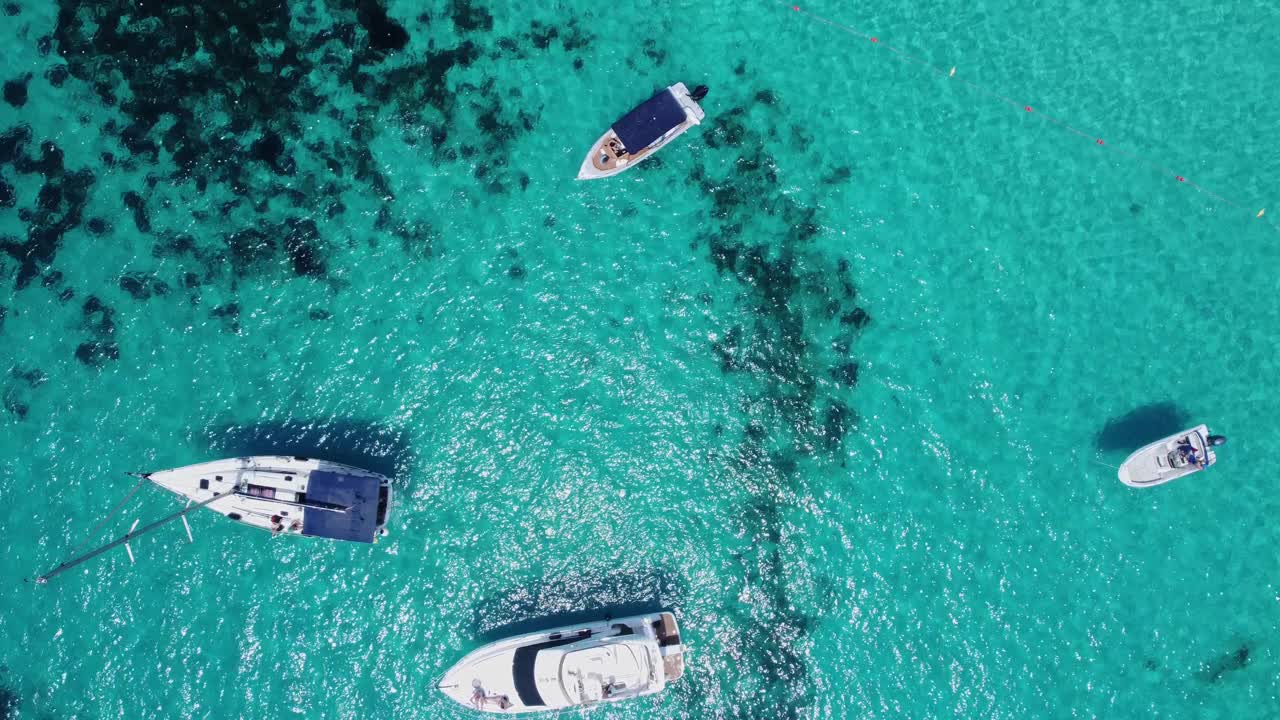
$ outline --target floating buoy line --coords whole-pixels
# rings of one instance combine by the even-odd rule
[[[826,17],[810,12],[788,0],[775,0],[775,4],[784,6],[791,11],[808,19],[868,42],[877,48],[887,50],[894,59],[904,64],[918,66],[931,73],[948,80],[959,83],[988,98],[1009,106],[1027,115],[1033,115],[1065,131],[1088,141],[1096,147],[1116,153],[1171,179],[1182,185],[1186,185],[1222,204],[1237,210],[1249,212],[1275,230],[1280,230],[1278,226],[1265,218],[1267,209],[1230,199],[1190,179],[1185,175],[1143,155],[1110,144],[1101,137],[1083,130],[1028,103],[1020,102],[997,91],[967,79],[957,73],[957,66],[943,67],[885,42],[880,38]]]

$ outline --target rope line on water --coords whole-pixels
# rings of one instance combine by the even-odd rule
[[[908,65],[916,65],[945,79],[960,83],[974,91],[1029,115],[1033,115],[1069,133],[1089,141],[1097,147],[1116,153],[1193,189],[1218,202],[1239,210],[1253,212],[1252,207],[1246,204],[1226,197],[1188,178],[1184,175],[1152,159],[1110,144],[1097,135],[1081,129],[1062,119],[1046,113],[1031,104],[1019,102],[997,91],[957,75],[957,66],[945,68],[905,50],[883,42],[880,38],[826,17],[807,11],[787,0],[774,0],[775,4],[782,5],[807,18],[847,34],[867,41],[878,48],[882,48],[890,52],[896,60]],[[1275,230],[1280,230],[1280,227],[1265,218],[1265,208],[1259,208],[1254,216]]]

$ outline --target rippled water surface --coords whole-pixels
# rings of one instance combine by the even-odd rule
[[[433,678],[483,641],[587,612],[672,608],[689,644],[689,673],[662,696],[594,711],[598,718],[1276,718],[1278,537],[1269,445],[1277,436],[1277,231],[1263,220],[972,91],[894,61],[888,53],[772,2],[518,3],[376,1],[173,3],[3,3],[0,126],[0,494],[0,718],[460,718],[472,715],[433,690]],[[1105,136],[1245,205],[1275,197],[1280,108],[1265,95],[1280,66],[1276,9],[1245,4],[937,2],[895,6],[805,5]],[[202,512],[193,516],[194,546],[176,525],[133,542],[137,565],[117,551],[42,588],[25,581],[61,561],[133,484],[124,473],[263,451],[321,455],[394,474],[398,500],[386,539],[373,547],[267,537]],[[580,158],[609,121],[673,81],[710,85],[706,121],[646,164],[608,182],[574,182]],[[1131,492],[1112,470],[1137,443],[1200,420],[1231,437],[1211,472],[1158,489]],[[176,497],[144,487],[109,531],[179,508]]]

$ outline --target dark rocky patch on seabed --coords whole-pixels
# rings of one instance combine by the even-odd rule
[[[119,287],[136,300],[147,300],[153,296],[163,296],[169,293],[169,285],[152,274],[144,272],[135,271],[126,273],[119,278]]]
[[[20,706],[18,694],[6,684],[0,684],[0,720],[16,720],[18,711]],[[6,680],[7,678],[0,677],[0,680]]]
[[[114,310],[94,296],[90,296],[82,306],[82,324],[89,332],[92,339],[82,343],[75,350],[76,359],[87,366],[99,368],[108,362],[119,359],[119,347],[113,338],[115,333]]]
[[[11,382],[6,386],[3,397],[3,407],[13,418],[20,421],[26,418],[29,413],[32,392],[47,381],[47,375],[39,369],[24,370],[19,367],[14,367],[10,373]]]
[[[767,140],[745,124],[745,110],[736,107],[704,125],[707,146],[737,154],[734,171],[721,180],[712,180],[700,168],[690,177],[711,201],[714,222],[702,240],[717,271],[740,282],[742,300],[750,309],[755,322],[731,326],[712,347],[726,372],[744,372],[757,376],[770,400],[767,406],[779,416],[759,420],[784,432],[797,455],[811,455],[818,447],[839,452],[845,434],[857,424],[856,414],[839,398],[826,397],[815,369],[817,349],[825,344],[808,338],[810,325],[841,338],[835,342],[845,355],[826,374],[847,390],[856,384],[858,365],[849,356],[855,334],[870,323],[870,315],[856,303],[857,293],[847,260],[832,262],[810,248],[820,229],[814,208],[801,207],[791,196],[781,193],[772,157],[766,152]]]
[[[36,196],[34,208],[21,208],[18,218],[27,224],[27,238],[23,242],[11,236],[0,237],[0,250],[18,262],[19,266],[14,285],[17,290],[23,289],[53,263],[65,235],[80,225],[83,211],[95,178],[89,170],[67,171],[64,166],[62,150],[54,143],[46,140],[39,145],[39,158],[31,156],[33,134],[29,125],[21,124],[0,133],[0,167],[9,166],[18,174],[43,176],[44,184]],[[3,181],[0,185],[0,206],[13,206],[19,201],[12,186]]]
[[[724,373],[751,377],[757,390],[742,401],[747,424],[736,456],[728,460],[727,472],[742,482],[746,495],[731,521],[737,535],[750,537],[752,549],[739,557],[751,602],[736,610],[742,625],[759,629],[741,639],[742,667],[755,681],[744,680],[738,691],[749,698],[738,703],[759,709],[751,716],[793,718],[808,717],[816,701],[805,659],[812,620],[793,606],[792,595],[796,581],[787,570],[786,559],[803,554],[805,545],[789,531],[787,515],[799,498],[809,493],[802,462],[845,462],[844,438],[858,427],[858,414],[847,404],[850,391],[856,386],[860,366],[852,354],[853,343],[871,318],[859,304],[849,261],[825,256],[814,247],[822,228],[816,208],[803,206],[793,195],[782,192],[768,136],[747,122],[747,110],[735,108],[710,116],[699,131],[708,150],[734,161],[721,178],[696,165],[688,180],[708,198],[710,219],[692,249],[703,252],[718,274],[733,281],[738,303],[749,319],[736,320],[719,331],[710,348]],[[772,90],[756,91],[756,100],[773,123],[782,122]]]
[[[239,304],[234,302],[223,305],[219,305],[210,310],[209,314],[211,318],[220,319],[223,324],[223,331],[232,334],[237,334],[242,330],[239,322],[240,310]]]
[[[28,84],[31,78],[30,73],[3,83],[3,98],[6,103],[16,108],[20,108],[26,104],[28,97]]]
[[[1217,682],[1228,673],[1241,670],[1249,664],[1251,651],[1247,644],[1243,644],[1232,652],[1217,658],[1206,664],[1201,674],[1202,679],[1206,682],[1212,684]]]

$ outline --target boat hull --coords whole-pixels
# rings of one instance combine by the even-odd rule
[[[667,88],[676,99],[684,110],[685,120],[648,146],[635,150],[628,148],[628,152],[621,157],[609,149],[610,143],[620,143],[619,137],[612,127],[604,132],[593,145],[580,166],[577,179],[582,180],[601,179],[619,174],[642,162],[688,130],[701,122],[705,115],[700,105],[694,100],[683,83],[677,83]]]
[[[474,709],[497,714],[517,714],[553,711],[613,702],[658,693],[684,673],[684,650],[674,616],[667,611],[618,619],[609,619],[526,634],[488,644],[468,654],[442,676],[437,685],[442,692],[459,703]],[[607,653],[629,645],[630,649],[619,650],[619,654],[648,652],[654,660],[652,681],[643,687],[611,696],[584,698],[565,691],[560,680],[548,681],[548,672],[554,674],[569,663],[536,661],[539,648],[552,648],[557,657],[569,658],[584,652]]]
[[[384,532],[391,501],[390,480],[377,473],[330,461],[292,456],[252,456],[220,460],[147,473],[146,477],[162,487],[197,503],[222,495],[226,498],[210,503],[207,508],[241,524],[279,534],[312,535],[371,543]],[[375,507],[357,507],[354,500],[342,501],[341,497],[362,497],[356,492],[321,495],[332,487],[334,478],[375,490]],[[373,513],[374,517],[363,517],[344,533],[334,531],[335,522],[354,512]],[[322,477],[327,487],[320,488]]]
[[[1118,469],[1118,476],[1121,482],[1131,487],[1140,488],[1154,487],[1202,471],[1216,462],[1216,455],[1208,441],[1208,428],[1204,424],[1158,440],[1132,453]],[[1207,460],[1201,464],[1180,464],[1177,455],[1182,445],[1190,445],[1199,456]]]

